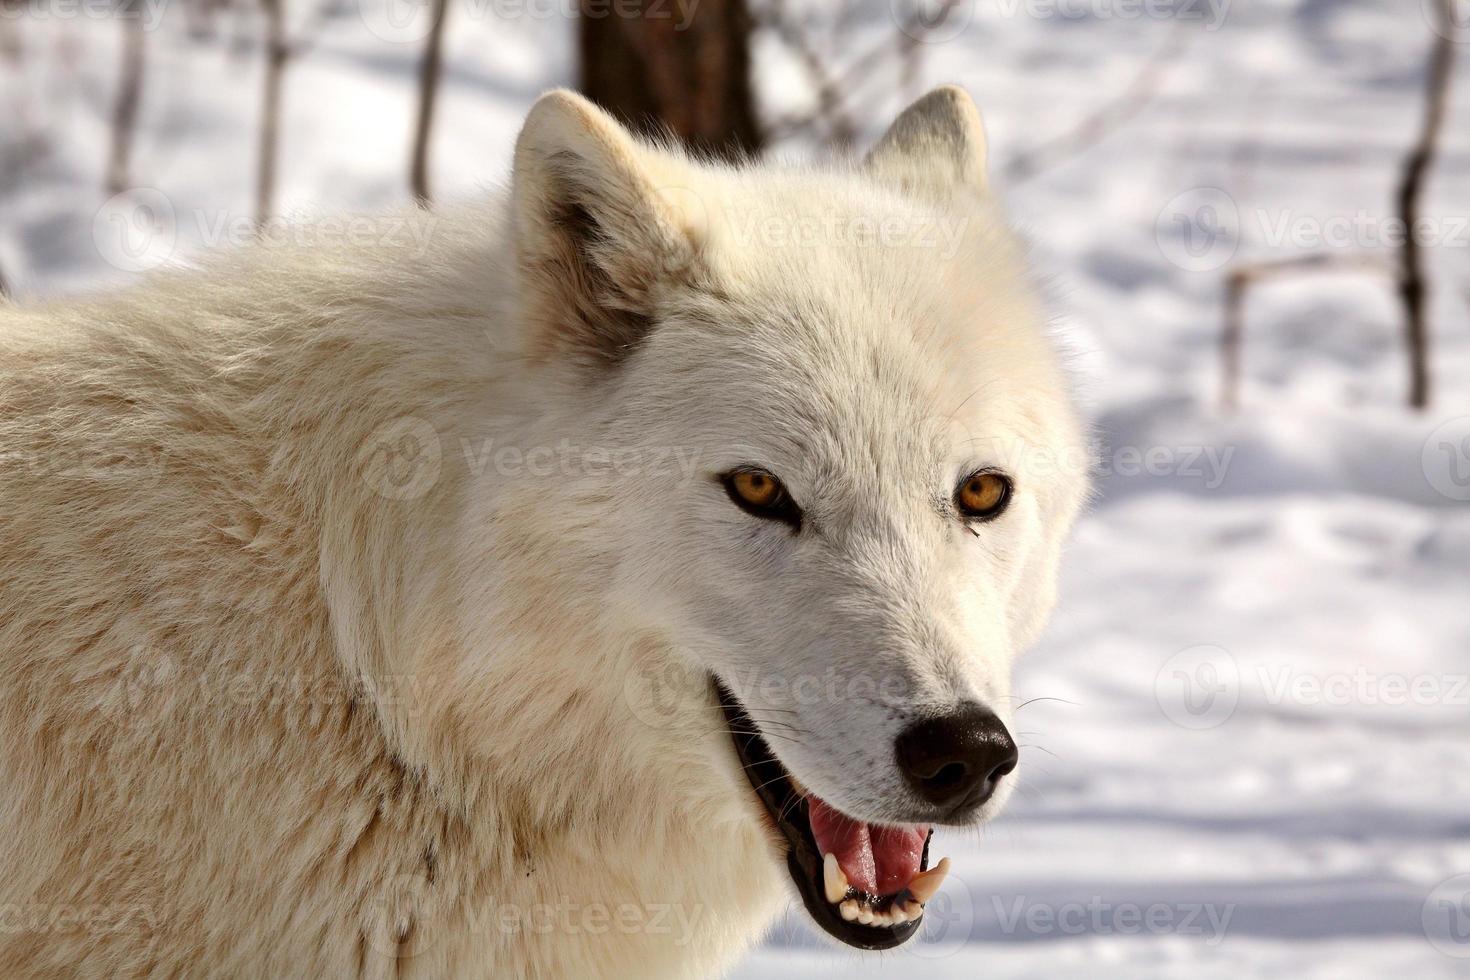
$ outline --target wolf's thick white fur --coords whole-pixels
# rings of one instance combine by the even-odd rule
[[[116,297],[0,311],[0,916],[0,976],[588,977],[717,975],[759,935],[791,890],[769,823],[741,773],[707,683],[714,672],[737,689],[792,773],[830,801],[866,819],[893,817],[908,798],[891,760],[893,734],[924,708],[976,697],[1007,716],[1008,664],[1046,616],[1059,543],[1081,500],[1079,433],[1010,242],[983,189],[984,143],[973,107],[959,89],[940,89],[910,109],[865,163],[815,169],[713,167],[638,143],[578,96],[552,92],[533,108],[517,147],[512,190],[502,201],[415,215],[428,249],[257,247],[210,257],[200,270],[165,272]],[[736,509],[714,476],[747,463],[777,472],[807,513],[802,536]],[[1003,466],[1016,480],[1016,500],[1001,520],[969,530],[944,515],[955,481],[977,465]]]

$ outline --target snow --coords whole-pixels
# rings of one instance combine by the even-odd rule
[[[1406,376],[1394,295],[1386,277],[1332,274],[1264,284],[1250,298],[1241,411],[1217,410],[1221,284],[1229,262],[1357,246],[1382,256],[1395,172],[1420,116],[1423,55],[1431,38],[1418,3],[1321,0],[1183,3],[1205,19],[1116,14],[1164,7],[1122,0],[969,4],[925,51],[921,82],[962,81],[985,108],[998,187],[1032,244],[1097,428],[1099,493],[1070,546],[1055,625],[1018,668],[1023,783],[1006,815],[979,833],[940,833],[935,845],[956,867],[918,942],[876,957],[833,947],[815,935],[795,909],[736,971],[739,978],[854,976],[1465,976],[1469,970],[1470,806],[1470,333],[1466,329],[1470,197],[1470,65],[1463,64],[1427,206],[1443,244],[1432,251],[1436,406],[1422,415],[1401,407]],[[104,19],[0,19],[0,266],[22,298],[76,293],[132,274],[107,264],[103,174],[118,28]],[[374,208],[404,200],[419,35],[366,0],[333,17],[288,72],[279,208],[287,213]],[[250,215],[259,76],[254,15],[237,12],[193,31],[172,8],[154,35],[134,179],[163,195],[179,242],[160,256],[177,262],[223,218]],[[503,178],[515,125],[537,91],[572,78],[570,31],[557,6],[476,3],[454,8],[433,164],[437,196],[466,195]],[[1190,35],[1149,102],[1101,143],[1022,183],[1006,179],[1005,161],[1066,129],[1124,89],[1175,29]],[[799,64],[762,42],[762,99],[771,114],[811,104]],[[859,119],[870,138],[906,94],[888,69],[857,78]],[[864,2],[852,13],[853,51],[893,33],[886,2]],[[1307,238],[1347,226],[1347,238],[1316,244]],[[796,139],[778,150],[797,157],[812,149]],[[1222,232],[1191,251],[1189,233]]]

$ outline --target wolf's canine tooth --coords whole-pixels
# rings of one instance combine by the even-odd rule
[[[918,875],[908,884],[908,889],[920,904],[926,903],[936,894],[948,871],[951,862],[947,857],[941,859],[935,867]]]
[[[830,903],[836,904],[841,903],[848,893],[848,881],[834,854],[826,853],[823,859],[824,883],[825,896]]]

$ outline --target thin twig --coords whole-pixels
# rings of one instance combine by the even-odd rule
[[[1004,172],[1012,185],[1031,179],[1041,172],[1090,149],[1137,116],[1155,99],[1167,75],[1187,46],[1189,21],[1180,18],[1174,26],[1165,41],[1144,64],[1120,96],[1097,109],[1069,130],[1018,154],[1005,165]]]
[[[1360,272],[1392,274],[1392,268],[1386,260],[1377,256],[1360,254],[1319,253],[1256,262],[1238,266],[1231,271],[1226,280],[1223,323],[1220,341],[1221,363],[1220,403],[1223,411],[1232,412],[1239,407],[1239,391],[1245,327],[1245,303],[1249,288],[1260,282],[1296,274],[1310,274],[1324,272]]]
[[[281,108],[285,68],[291,59],[305,54],[313,45],[320,30],[331,18],[339,7],[338,0],[328,0],[315,10],[313,20],[294,41],[288,36],[284,0],[259,0],[266,24],[264,84],[257,156],[256,215],[257,226],[264,226],[272,216],[277,174]]]
[[[790,16],[785,0],[769,0],[764,9],[756,14],[756,23],[769,27],[800,61],[816,89],[817,106],[809,121],[821,119],[828,123],[828,141],[837,146],[850,146],[856,136],[856,125],[843,108],[843,97],[839,79],[832,71],[808,36],[803,26]],[[779,123],[773,129],[787,125]]]
[[[839,70],[824,58],[802,24],[790,15],[784,0],[768,0],[757,22],[768,27],[791,49],[803,66],[816,88],[817,104],[813,110],[778,118],[771,125],[772,134],[783,135],[806,129],[820,122],[827,126],[826,142],[844,149],[855,141],[858,128],[848,104],[867,81],[876,75],[879,64],[895,52],[892,38],[886,38],[856,56]],[[911,88],[918,75],[918,56],[927,35],[942,26],[959,4],[961,0],[944,0],[938,7],[926,17],[922,5],[915,3],[899,27],[898,53],[901,88]]]

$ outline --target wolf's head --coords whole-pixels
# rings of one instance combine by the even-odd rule
[[[621,616],[666,638],[717,693],[696,695],[725,707],[740,753],[786,842],[790,867],[814,918],[851,944],[877,948],[903,941],[944,872],[925,869],[929,826],[978,823],[998,809],[1013,783],[1018,751],[1009,733],[1011,660],[1036,636],[1052,603],[1059,547],[1084,498],[1082,437],[1012,240],[985,192],[985,133],[967,94],[946,86],[908,108],[863,162],[810,170],[709,165],[634,140],[606,115],[575,95],[552,92],[534,107],[517,146],[513,196],[522,306],[534,320],[525,356],[564,365],[562,377],[631,475],[585,487],[619,516],[606,541]]]

